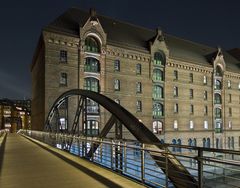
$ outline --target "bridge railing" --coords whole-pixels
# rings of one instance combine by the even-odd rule
[[[208,148],[180,145],[164,144],[165,149],[161,150],[155,148],[156,143],[139,143],[135,141],[123,140],[119,140],[101,139],[93,137],[73,136],[65,134],[51,134],[46,132],[21,130],[20,133],[63,150],[67,150],[71,153],[80,157],[86,158],[90,161],[96,163],[139,181],[153,187],[174,187],[168,177],[168,173],[175,173],[169,171],[169,166],[168,162],[169,156],[176,156],[180,161],[188,170],[198,183],[197,187],[239,187],[240,183],[240,153],[239,151]],[[160,162],[164,164],[166,172],[163,172],[156,163],[156,158]],[[73,139],[73,143],[69,149],[69,144]],[[90,149],[97,145],[96,150]],[[91,155],[88,154],[92,151]],[[151,158],[154,157],[155,161]]]

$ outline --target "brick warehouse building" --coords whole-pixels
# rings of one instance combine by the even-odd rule
[[[240,68],[239,49],[224,51],[219,48],[214,48],[172,36],[164,33],[159,28],[155,31],[99,15],[93,10],[89,13],[72,7],[44,28],[39,39],[31,67],[32,79],[32,129],[42,130],[46,116],[50,108],[59,95],[68,90],[78,88],[96,91],[113,99],[127,109],[143,122],[155,134],[166,142],[172,143],[222,148],[236,148],[240,146]],[[97,132],[101,129],[109,114],[103,110],[99,109],[97,104],[89,100],[88,108],[93,115],[89,115],[88,128]],[[66,129],[72,124],[70,116],[75,113],[76,99],[71,99],[64,106],[60,121]],[[125,133],[125,137],[130,136]]]

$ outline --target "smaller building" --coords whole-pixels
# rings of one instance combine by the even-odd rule
[[[31,100],[14,100],[4,99],[0,99],[0,129],[5,129],[10,132],[16,132],[20,129],[30,129],[31,127]]]

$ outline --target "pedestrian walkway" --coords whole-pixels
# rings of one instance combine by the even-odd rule
[[[87,161],[71,155],[63,151],[59,151],[58,156],[44,149],[35,143],[17,134],[9,134],[7,138],[4,153],[0,154],[2,161],[0,165],[0,187],[3,188],[65,188],[101,188],[105,187],[118,188],[125,187],[129,188],[133,187],[136,188],[145,187],[128,179]],[[66,157],[73,160],[73,163],[62,159]],[[63,154],[65,157],[58,157]]]

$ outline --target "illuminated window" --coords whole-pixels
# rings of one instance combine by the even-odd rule
[[[178,124],[177,120],[174,120],[173,128],[176,129],[178,129]]]
[[[229,80],[228,79],[227,84],[228,89],[232,88],[231,87],[231,81]]]
[[[136,93],[142,93],[142,86],[141,82],[137,82],[136,85]]]
[[[178,80],[178,71],[176,70],[174,70],[174,80]]]
[[[67,73],[61,73],[60,76],[60,85],[63,86],[67,86]]]
[[[119,60],[115,60],[114,63],[114,71],[120,71],[120,61]]]
[[[137,112],[141,112],[142,110],[142,102],[138,100],[136,103],[136,106]]]
[[[154,118],[158,118],[162,116],[163,116],[164,112],[163,105],[161,103],[155,102],[153,104],[153,114]]]
[[[216,76],[221,76],[222,77],[223,76],[223,72],[221,67],[219,66],[217,66],[216,69]]]
[[[174,97],[178,97],[178,87],[174,86],[173,91],[173,95]]]
[[[192,120],[188,123],[190,123],[189,126],[190,129],[194,129],[194,124]]]
[[[84,89],[89,90],[96,92],[99,92],[99,80],[95,78],[91,77],[88,77],[84,79]]]
[[[157,134],[161,134],[163,130],[163,125],[161,121],[154,121],[153,124],[153,133]]]
[[[215,89],[220,90],[222,89],[222,85],[220,80],[215,80]]]
[[[154,55],[154,65],[160,65],[164,66],[165,64],[165,56],[161,53],[160,52],[156,52]]]
[[[232,121],[229,121],[228,124],[228,128],[231,129],[232,129]]]
[[[120,80],[116,79],[115,81],[114,79],[114,89],[115,91],[119,91],[120,89]]]
[[[208,121],[205,120],[204,123],[204,129],[208,129]]]
[[[219,93],[215,93],[214,96],[214,103],[217,104],[221,104],[222,103],[221,96]]]
[[[66,118],[60,118],[60,130],[65,130],[67,128],[66,123]]]
[[[203,79],[203,83],[206,84],[207,84],[207,76],[204,75]]]
[[[67,63],[67,51],[63,50],[60,50],[60,62],[63,63]]]
[[[153,88],[153,98],[156,99],[160,99],[164,98],[163,95],[163,87],[159,85],[154,85]]]
[[[215,118],[221,118],[221,109],[219,108],[215,108]]]
[[[95,120],[88,120],[87,123],[87,128],[84,123],[84,131],[85,135],[92,136],[97,136],[99,133],[99,122]]]
[[[94,58],[88,57],[87,57],[85,61],[84,70],[86,72],[100,72],[100,64],[98,60]]]
[[[156,81],[163,81],[164,80],[163,77],[163,71],[159,69],[154,69],[153,72],[153,80]]]
[[[85,51],[97,53],[100,53],[100,46],[97,40],[93,37],[87,37],[85,41]]]
[[[207,91],[204,91],[204,100],[207,100],[208,99],[207,95]]]
[[[141,71],[142,73],[141,68],[141,64],[136,64],[136,74],[141,75]]]

